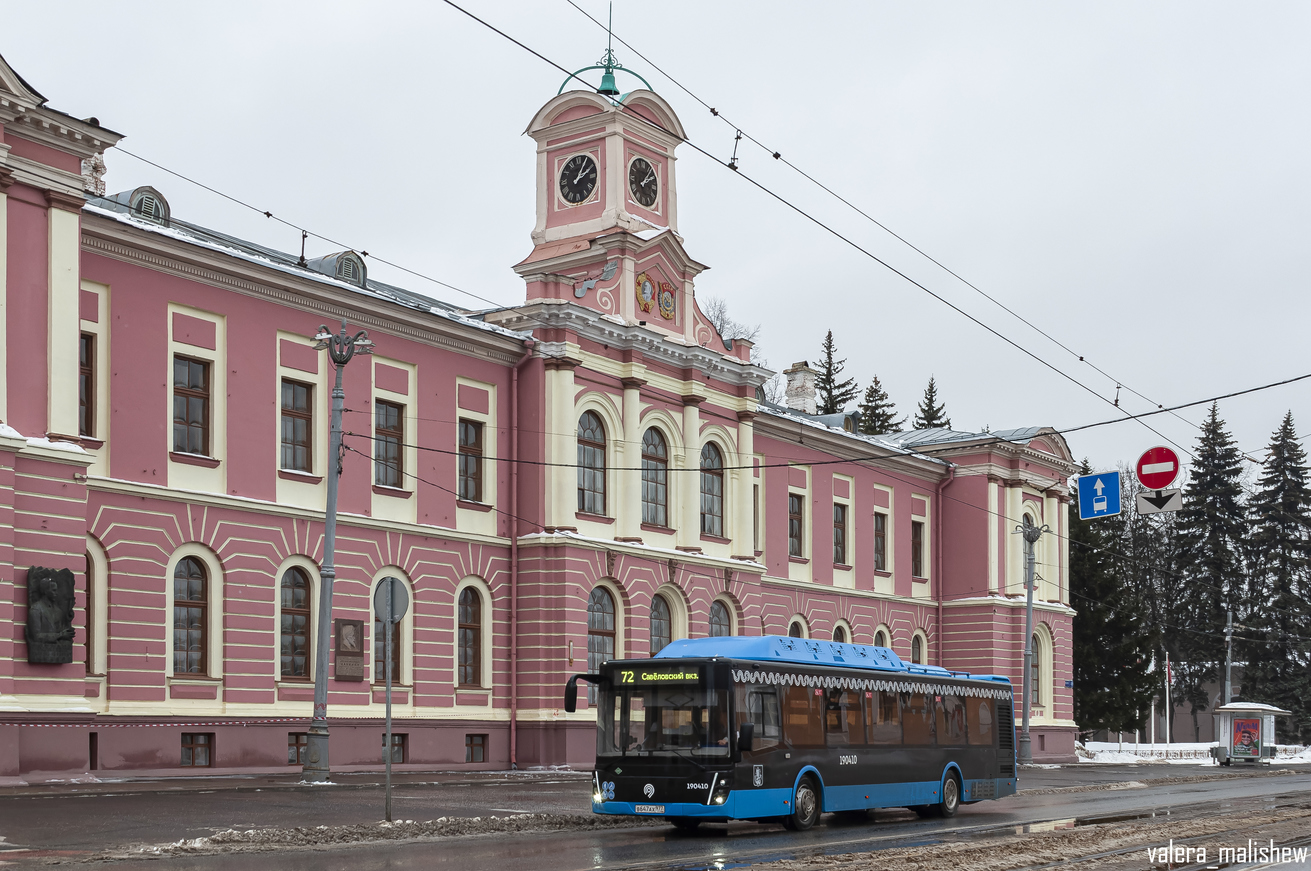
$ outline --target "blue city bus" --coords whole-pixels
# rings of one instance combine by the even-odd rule
[[[571,676],[565,688],[565,710],[575,711],[579,679],[595,684],[597,749],[592,806],[594,813],[664,817],[680,829],[711,821],[776,820],[798,831],[814,826],[821,812],[863,813],[872,808],[907,807],[922,815],[954,816],[960,804],[1014,794],[1017,786],[1011,683],[1005,678],[905,663],[889,648],[773,636],[686,639],[672,642],[651,659],[607,661],[596,673]]]

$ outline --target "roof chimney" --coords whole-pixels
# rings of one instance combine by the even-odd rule
[[[807,361],[799,361],[783,372],[787,379],[786,390],[786,403],[789,408],[811,415],[817,414],[816,395],[816,372],[809,365]]]

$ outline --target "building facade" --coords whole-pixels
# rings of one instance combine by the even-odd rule
[[[333,769],[371,768],[382,764],[383,630],[370,613],[371,592],[387,576],[407,584],[412,606],[394,633],[396,763],[417,768],[590,765],[594,744],[591,710],[562,711],[563,681],[609,657],[644,657],[675,637],[770,633],[888,645],[905,659],[1022,679],[1024,617],[1022,540],[1012,530],[1026,517],[1053,530],[1038,543],[1033,718],[1035,759],[1073,758],[1066,480],[1074,468],[1063,438],[1044,427],[987,434],[932,430],[881,437],[854,435],[850,418],[813,415],[813,373],[802,363],[789,370],[790,408],[757,399],[768,372],[751,363],[750,342],[722,338],[695,302],[695,277],[706,267],[689,256],[678,228],[675,165],[682,129],[670,105],[648,90],[615,101],[577,90],[549,100],[528,126],[537,147],[536,218],[529,255],[513,267],[526,283],[523,305],[473,313],[367,278],[367,258],[350,250],[308,260],[242,241],[173,216],[162,191],[147,187],[105,196],[101,156],[120,136],[58,112],[0,60],[0,626],[0,782],[91,772],[127,775],[285,769],[301,760],[313,696],[333,365],[314,342],[321,325],[367,330],[377,349],[343,367],[346,400],[328,680]]]

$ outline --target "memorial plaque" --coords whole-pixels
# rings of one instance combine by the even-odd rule
[[[34,566],[29,569],[27,580],[28,601],[26,631],[27,662],[37,664],[60,664],[73,662],[73,618],[75,578],[70,569],[54,569]]]
[[[364,624],[362,620],[340,619],[335,620],[335,644],[334,679],[341,681],[362,681],[364,677]]]

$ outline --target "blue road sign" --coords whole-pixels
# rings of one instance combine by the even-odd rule
[[[1121,514],[1121,495],[1120,472],[1114,471],[1091,475],[1077,477],[1080,518],[1084,520]]]

